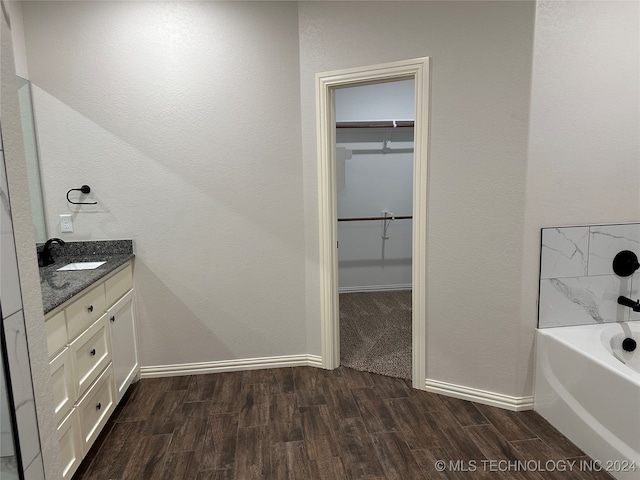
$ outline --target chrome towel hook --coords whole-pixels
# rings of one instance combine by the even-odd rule
[[[84,185],[80,188],[73,188],[68,191],[66,195],[67,201],[72,204],[81,205],[93,205],[98,203],[96,202],[76,202],[72,201],[69,197],[70,192],[75,191],[79,191],[84,194],[88,194],[91,190],[90,186],[86,185]]]

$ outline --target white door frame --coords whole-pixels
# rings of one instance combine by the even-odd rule
[[[423,391],[426,387],[426,260],[429,133],[429,90],[430,74],[429,57],[424,57],[405,61],[320,73],[316,75],[316,110],[317,114],[319,222],[320,248],[319,252],[322,367],[328,369],[338,368],[340,363],[337,232],[337,210],[335,152],[335,88],[414,78],[415,83],[415,114],[414,137],[412,263],[412,386]]]

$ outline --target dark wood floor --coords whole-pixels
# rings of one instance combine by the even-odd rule
[[[589,473],[576,467],[574,472],[549,472],[535,466],[550,467],[565,459],[588,461],[588,457],[533,411],[517,413],[415,390],[404,380],[341,368],[331,371],[307,367],[275,369],[141,380],[130,389],[73,479],[200,480],[301,479],[470,479],[557,479],[612,478],[602,473]],[[440,473],[436,468],[436,460],[445,460],[446,469]]]

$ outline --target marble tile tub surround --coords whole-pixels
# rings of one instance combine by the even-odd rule
[[[640,313],[634,312],[629,308],[617,304],[617,298],[621,295],[637,300],[640,296],[640,271],[636,271],[631,277],[619,277],[613,272],[612,261],[617,253],[623,250],[629,250],[640,256],[640,223],[582,226],[543,228],[541,238],[541,260],[538,328],[636,320],[640,320]]]
[[[52,254],[55,260],[54,264],[39,269],[43,304],[45,314],[49,312],[134,257],[132,240],[110,240],[103,241],[67,242],[63,245],[53,245]],[[106,263],[93,270],[71,271],[57,271],[57,269],[69,263],[83,261],[106,261]]]

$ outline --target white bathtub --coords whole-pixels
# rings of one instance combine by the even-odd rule
[[[640,352],[640,322],[627,322],[537,329],[536,345],[534,409],[542,416],[617,479],[637,480],[640,476]],[[628,336],[633,337],[639,346],[631,353],[623,351],[621,341]]]

